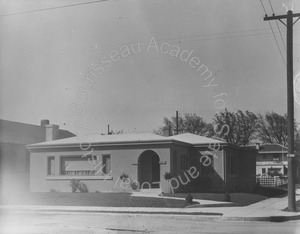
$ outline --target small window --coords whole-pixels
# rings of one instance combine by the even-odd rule
[[[266,168],[262,168],[262,174],[265,174],[266,172]]]
[[[50,176],[54,176],[55,174],[55,160],[54,156],[50,156],[52,157],[48,157],[47,160],[47,175]]]
[[[111,173],[111,160],[110,155],[103,155],[103,174],[108,175]]]
[[[188,155],[181,155],[181,170],[188,170],[189,169],[188,166],[189,166],[188,159]]]

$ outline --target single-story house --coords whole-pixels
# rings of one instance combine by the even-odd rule
[[[75,179],[85,184],[90,192],[103,192],[134,191],[160,188],[163,192],[195,192],[208,191],[213,192],[250,191],[254,189],[256,182],[255,172],[256,166],[255,158],[257,153],[256,149],[235,146],[222,141],[188,133],[167,137],[149,133],[138,134],[98,135],[92,135],[84,138],[76,137],[28,145],[30,152],[30,191],[35,192],[47,192],[52,191],[67,192],[71,191],[70,181]]]

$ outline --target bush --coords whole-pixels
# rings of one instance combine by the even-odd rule
[[[229,202],[231,202],[231,198],[229,192],[226,192],[224,197],[224,201]]]
[[[85,183],[81,182],[78,184],[78,190],[82,193],[88,193],[89,192],[87,187]]]
[[[131,180],[130,185],[133,191],[135,191],[139,190],[139,183],[136,181],[132,181]]]
[[[173,178],[173,175],[169,172],[165,172],[164,175],[163,175],[166,180],[169,180]]]
[[[75,193],[77,191],[79,183],[80,183],[80,180],[76,179],[71,179],[70,184],[72,192],[73,193]]]
[[[191,204],[193,203],[193,198],[191,194],[188,194],[185,199],[186,203]]]
[[[81,182],[79,181],[81,180],[76,179],[72,179],[70,182],[71,190],[72,188],[72,193],[76,193],[77,190],[79,190],[79,192],[83,193],[87,193],[88,191],[88,189],[85,183]]]
[[[122,173],[120,176],[120,178],[123,182],[124,180],[129,178],[128,174],[127,174],[123,172]]]

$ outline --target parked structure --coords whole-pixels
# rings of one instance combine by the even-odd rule
[[[29,150],[26,149],[26,145],[30,144],[76,136],[68,131],[59,129],[58,125],[50,124],[49,120],[42,120],[40,126],[4,120],[0,120],[0,186],[1,192],[7,192],[7,193],[19,191],[29,190],[29,175],[30,155]]]
[[[167,137],[151,134],[94,135],[82,139],[77,137],[29,145],[30,153],[30,191],[35,192],[48,192],[52,190],[63,192],[71,192],[70,181],[75,178],[85,184],[90,192],[130,191],[141,189],[145,190],[153,188],[159,188],[164,192],[177,191],[195,192],[208,191],[215,192],[230,191],[250,191],[255,188],[256,179],[255,175],[256,155],[256,150],[248,147],[237,147],[225,142],[187,133],[175,136]]]

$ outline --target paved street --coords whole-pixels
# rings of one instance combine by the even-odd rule
[[[201,216],[152,215],[130,214],[104,214],[94,213],[54,212],[40,212],[8,211],[2,211],[0,218],[1,233],[53,233],[125,233],[205,233],[268,233],[277,234],[299,233],[300,229],[300,221],[292,221],[280,223],[258,222],[251,222],[207,221],[201,220]]]

